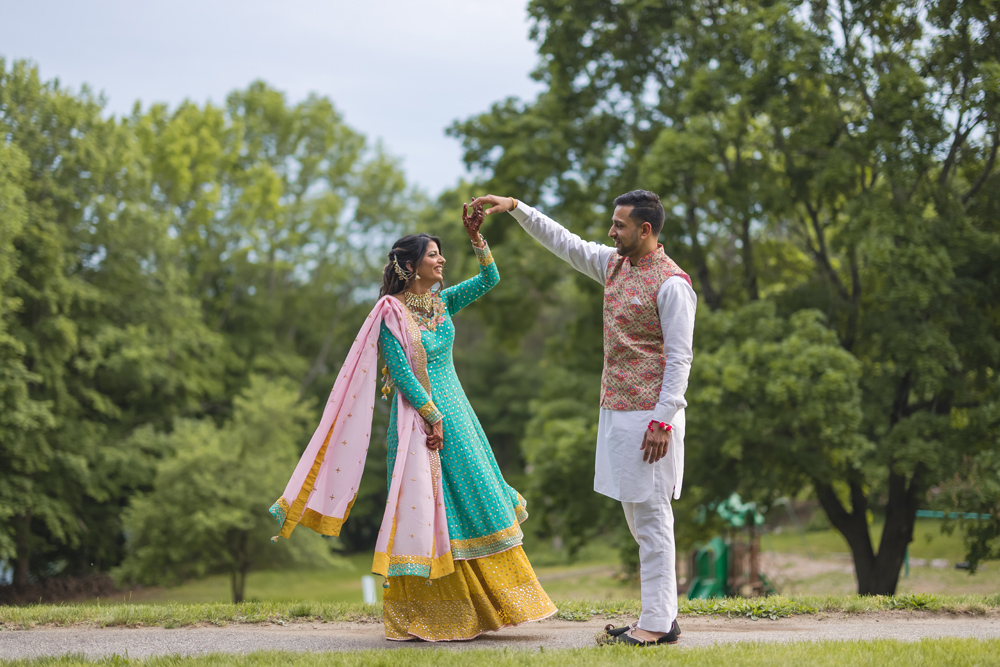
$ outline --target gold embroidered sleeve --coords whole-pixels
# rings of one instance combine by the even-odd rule
[[[423,419],[429,424],[435,424],[443,419],[443,415],[438,410],[432,401],[429,401],[417,410],[418,412]]]
[[[483,247],[478,247],[473,244],[473,248],[475,252],[478,262],[482,266],[488,266],[494,263],[492,255],[488,245],[483,238]]]

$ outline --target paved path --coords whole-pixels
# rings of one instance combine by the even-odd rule
[[[391,642],[384,639],[381,624],[333,623],[303,623],[284,626],[258,625],[239,625],[169,629],[159,627],[98,629],[81,627],[40,629],[21,631],[0,631],[0,657],[11,659],[78,653],[93,658],[116,654],[137,657],[172,654],[243,653],[261,650],[340,651],[367,649],[422,649],[440,647],[457,650],[473,648],[508,648],[525,650],[590,647],[595,646],[594,637],[607,621],[595,620],[588,622],[550,620],[488,634],[474,641],[445,643]],[[683,634],[677,647],[693,647],[724,643],[751,641],[788,642],[794,641],[890,638],[911,641],[926,637],[947,637],[1000,638],[1000,615],[966,616],[919,614],[904,612],[882,612],[853,616],[816,615],[781,619],[776,621],[698,617],[681,617]]]

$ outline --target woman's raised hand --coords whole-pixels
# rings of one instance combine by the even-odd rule
[[[464,204],[463,209],[463,223],[471,240],[478,243],[479,241],[479,231],[484,221],[484,213],[482,204],[477,205],[473,202],[471,215],[469,211],[469,204]]]

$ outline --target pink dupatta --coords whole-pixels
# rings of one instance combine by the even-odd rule
[[[288,538],[299,523],[323,535],[337,536],[356,498],[369,446],[376,393],[378,341],[382,321],[401,344],[412,370],[418,378],[426,378],[426,359],[418,327],[398,299],[388,296],[381,298],[366,319],[337,378],[319,424],[282,495],[269,510],[281,527],[278,537]],[[436,579],[454,571],[444,504],[439,454],[427,449],[423,419],[398,391],[397,420],[398,448],[371,572],[384,576],[417,575]]]

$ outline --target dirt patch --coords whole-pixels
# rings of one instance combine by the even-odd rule
[[[826,554],[821,557],[811,558],[797,554],[767,552],[761,554],[761,566],[763,571],[770,576],[792,579],[803,579],[833,572],[853,575],[854,571],[853,561],[850,554]]]

